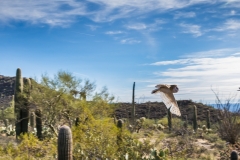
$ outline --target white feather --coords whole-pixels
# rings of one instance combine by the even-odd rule
[[[160,95],[163,102],[166,106],[168,110],[171,106],[172,106],[172,104],[171,100],[167,97],[165,93],[161,92],[160,91]]]
[[[174,105],[170,108],[170,112],[173,114],[178,115],[176,116],[181,116],[181,113],[178,106]]]

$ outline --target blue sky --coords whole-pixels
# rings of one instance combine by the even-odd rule
[[[234,0],[106,0],[43,0],[39,1],[27,0],[0,0],[0,75],[14,76],[17,68],[21,68],[24,77],[39,77],[45,73],[51,76],[55,74],[60,70],[68,71],[80,78],[95,81],[99,91],[105,85],[114,96],[118,102],[131,102],[132,86],[136,81],[136,102],[161,101],[160,95],[150,95],[156,84],[177,84],[181,90],[175,95],[177,100],[186,99],[206,103],[214,103],[216,99],[211,89],[217,92],[222,99],[237,96],[237,90],[240,84],[240,0]]]

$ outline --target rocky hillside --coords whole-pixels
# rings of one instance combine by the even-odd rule
[[[14,95],[15,78],[16,77],[9,77],[1,75],[0,76],[0,97],[6,96],[10,96]]]
[[[0,75],[0,106],[3,110],[4,109],[10,106],[10,102],[12,101],[13,97],[12,97],[14,94],[15,78],[16,77],[8,77]]]
[[[211,122],[216,122],[218,121],[218,117],[219,111],[216,109],[210,106],[203,105],[202,103],[197,103],[193,102],[190,100],[181,100],[176,102],[178,103],[182,115],[181,118],[185,120],[185,115],[187,115],[189,120],[193,119],[193,105],[196,105],[197,108],[198,120],[206,120],[207,114],[207,110],[210,110],[211,120]],[[162,102],[145,102],[147,103],[135,104],[136,108],[136,116],[137,118],[144,117],[152,119],[160,119],[166,116],[167,116],[167,110],[165,106]],[[117,118],[127,118],[131,117],[131,108],[132,104],[130,103],[119,103],[119,105],[116,110],[115,114]],[[175,117],[175,115],[172,116]]]

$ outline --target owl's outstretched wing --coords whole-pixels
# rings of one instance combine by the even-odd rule
[[[154,87],[159,88],[170,88],[171,86],[172,85],[163,84],[159,84]]]
[[[172,93],[168,92],[167,93],[165,92],[160,92],[161,99],[162,99],[167,108],[168,109],[174,105],[177,105],[174,97]]]
[[[169,91],[170,85],[163,84],[159,84],[155,86],[157,89],[154,89],[152,92],[152,94],[160,92],[169,92],[170,90]]]
[[[177,103],[173,95],[173,93],[169,92],[160,92],[160,95],[162,99],[164,104],[165,104],[168,110],[170,107],[170,111],[173,115],[174,114],[178,116],[181,116],[181,114]]]
[[[174,105],[170,108],[170,112],[173,114],[178,115],[176,116],[181,116],[181,113],[179,107],[176,105]]]

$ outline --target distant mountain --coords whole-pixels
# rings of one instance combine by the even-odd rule
[[[179,100],[177,102],[179,106],[182,115],[181,118],[184,119],[187,114],[189,120],[193,119],[193,105],[196,105],[197,108],[198,120],[204,121],[207,117],[207,110],[210,110],[211,122],[216,122],[220,120],[218,118],[219,110],[211,106],[205,105],[201,103],[197,103],[193,102],[190,100]],[[136,108],[136,118],[144,117],[152,119],[160,119],[166,116],[167,116],[167,110],[165,106],[162,102],[145,102],[147,103],[135,104]],[[131,110],[132,104],[130,103],[119,103],[119,105],[115,111],[115,116],[118,118],[129,118],[131,115]],[[177,117],[174,114],[173,117]]]

